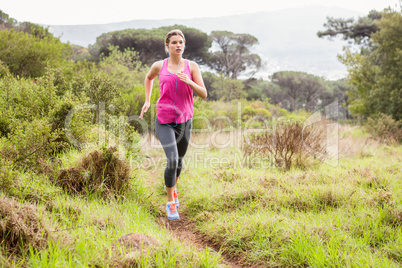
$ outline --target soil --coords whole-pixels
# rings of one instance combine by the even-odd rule
[[[203,234],[196,230],[195,224],[188,219],[187,216],[180,212],[180,220],[169,220],[166,216],[162,216],[158,218],[159,224],[163,226],[171,232],[172,236],[176,238],[184,244],[190,246],[194,246],[201,251],[207,247],[212,249],[218,253],[221,247],[209,239]],[[224,252],[220,255],[224,258],[220,263],[225,265],[228,267],[238,268],[243,267],[252,267],[250,266],[244,266],[242,261],[240,257],[231,255]]]
[[[178,220],[169,220],[166,216],[162,216],[158,217],[158,224],[170,231],[173,237],[178,239],[181,242],[186,245],[195,247],[201,251],[207,247],[217,252],[219,252],[221,248],[219,244],[213,241],[196,229],[195,223],[190,220],[182,211],[181,213],[179,207],[180,219]],[[245,267],[260,267],[258,266],[254,266],[246,265],[244,260],[239,256],[230,254],[225,252],[220,252],[223,259],[220,263],[228,267],[238,268]],[[163,170],[157,170],[153,169],[149,170],[150,178],[154,178],[147,181],[147,187],[154,188],[159,183],[162,178],[163,174]],[[165,210],[164,206],[161,211]]]

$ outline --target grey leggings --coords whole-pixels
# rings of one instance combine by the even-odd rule
[[[183,166],[183,158],[186,153],[188,147],[191,134],[192,126],[192,119],[190,119],[186,122],[178,124],[173,123],[169,124],[161,124],[157,118],[155,121],[155,128],[156,134],[163,147],[165,154],[167,158],[167,164],[165,170],[164,176],[165,182],[166,187],[172,187],[176,185],[176,177],[179,177]]]

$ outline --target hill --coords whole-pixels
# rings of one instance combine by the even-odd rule
[[[340,53],[345,42],[340,40],[330,41],[318,38],[316,32],[322,29],[327,16],[350,18],[363,15],[355,11],[337,8],[321,7],[312,7],[294,8],[275,11],[209,18],[183,19],[143,20],[135,20],[116,23],[89,25],[49,25],[49,31],[56,36],[60,36],[61,40],[86,47],[96,42],[96,37],[103,33],[130,28],[144,28],[149,29],[157,27],[178,24],[196,28],[209,33],[214,30],[226,30],[238,33],[248,33],[257,37],[260,43],[256,49],[266,64],[265,68],[257,76],[264,77],[276,71],[283,70],[290,70],[303,71],[333,79],[342,78],[346,73],[346,69],[337,59],[336,55]]]

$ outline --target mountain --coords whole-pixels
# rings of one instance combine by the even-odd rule
[[[313,7],[293,8],[274,11],[209,18],[183,19],[143,20],[134,20],[116,23],[87,25],[46,25],[55,36],[59,36],[62,41],[86,47],[96,42],[96,38],[103,33],[130,28],[143,28],[147,29],[178,24],[196,28],[209,34],[212,30],[225,30],[237,33],[249,33],[258,38],[259,43],[254,52],[259,54],[265,63],[264,69],[255,76],[264,78],[276,71],[285,70],[303,71],[324,77],[328,79],[337,79],[346,76],[346,68],[337,60],[337,54],[341,53],[346,42],[341,40],[332,41],[318,38],[316,33],[324,29],[323,25],[326,21],[326,16],[347,18],[365,15],[355,11],[338,8],[311,6]]]

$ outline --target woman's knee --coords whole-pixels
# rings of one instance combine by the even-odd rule
[[[178,168],[179,164],[179,158],[177,157],[169,157],[167,160],[167,168],[169,169],[176,170]]]

